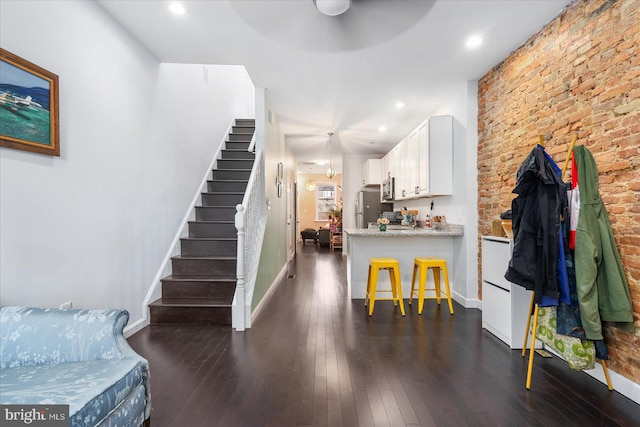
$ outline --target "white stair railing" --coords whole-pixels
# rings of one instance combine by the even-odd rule
[[[239,331],[243,331],[251,326],[251,299],[255,286],[266,221],[266,212],[263,191],[261,191],[261,182],[263,181],[262,150],[258,150],[255,154],[255,160],[242,203],[236,206],[235,225],[238,231],[237,252],[237,281],[232,310],[232,327]],[[255,133],[248,150],[255,151]]]

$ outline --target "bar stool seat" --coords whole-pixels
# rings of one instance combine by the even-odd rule
[[[411,304],[414,296],[418,298],[418,314],[422,314],[425,299],[436,299],[439,305],[442,297],[447,298],[450,314],[454,314],[451,297],[446,260],[435,258],[427,258],[415,257],[414,264],[410,297],[409,304]],[[426,288],[427,277],[429,268],[432,270],[434,278],[434,288]],[[443,273],[446,290],[446,294],[443,295],[440,284],[440,273]],[[418,289],[415,291],[415,286],[416,276],[419,271],[419,276]],[[435,291],[435,296],[425,296],[425,291]]]
[[[400,305],[401,314],[405,317],[405,312],[402,295],[402,289],[400,275],[399,261],[393,258],[371,258],[370,260],[367,284],[367,289],[365,301],[365,307],[369,302],[369,316],[373,315],[374,305],[376,300],[390,300],[394,301],[394,306]],[[377,289],[378,274],[380,270],[387,270],[389,273],[391,289]],[[386,292],[393,294],[391,298],[378,298],[376,294]]]

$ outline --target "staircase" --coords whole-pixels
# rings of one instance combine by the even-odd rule
[[[188,237],[181,239],[181,254],[172,258],[172,274],[162,279],[162,297],[149,305],[152,324],[182,323],[213,324],[231,325],[232,317],[232,305],[236,284],[237,244],[237,232],[234,221],[236,210],[236,205],[242,202],[254,161],[254,153],[247,151],[255,129],[255,121],[251,119],[237,119],[222,151],[222,158],[217,160],[217,168],[212,171],[212,180],[208,181],[207,192],[202,193],[202,206],[195,206],[196,219],[188,223]]]

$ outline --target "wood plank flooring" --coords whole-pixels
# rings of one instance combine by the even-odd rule
[[[295,278],[285,277],[251,329],[236,333],[226,326],[152,325],[128,339],[133,348],[149,360],[151,367],[152,427],[346,426],[640,426],[640,406],[583,373],[571,370],[561,359],[536,357],[531,391],[525,390],[526,360],[481,327],[481,311],[454,304],[455,315],[451,316],[445,303],[439,307],[435,301],[427,301],[422,316],[416,315],[417,304],[405,305],[407,313],[404,319],[389,300],[376,303],[373,318],[367,316],[362,300],[350,300],[347,295],[345,259],[339,253],[313,245],[299,246],[299,253],[288,270]]]

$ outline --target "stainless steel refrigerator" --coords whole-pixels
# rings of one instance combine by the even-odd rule
[[[380,202],[380,191],[360,191],[356,193],[355,210],[355,223],[357,228],[367,228],[369,222],[376,222],[379,212],[384,211],[392,211],[392,204],[384,203]]]

